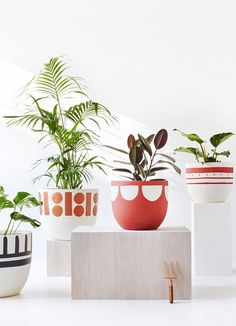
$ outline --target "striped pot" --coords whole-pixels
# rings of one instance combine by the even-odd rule
[[[229,195],[231,191],[233,184],[233,178],[234,168],[232,164],[226,163],[217,162],[215,163],[204,163],[190,164],[186,165],[186,182],[188,191],[194,203],[204,203],[225,202]]]
[[[22,232],[15,235],[9,235],[5,236],[2,234],[0,234],[0,297],[4,297],[11,296],[18,294],[22,289],[26,282],[29,274],[31,264],[32,246],[32,232]]]
[[[117,222],[122,228],[130,230],[150,230],[157,229],[163,222],[167,212],[168,204],[168,200],[167,196],[168,192],[168,180],[161,180],[159,181],[112,181],[112,209]]]
[[[40,192],[40,199],[44,203],[41,207],[41,221],[46,233],[47,239],[50,240],[71,240],[71,233],[77,226],[95,226],[97,214],[98,194],[98,189],[78,189],[74,190],[66,189],[42,189]]]

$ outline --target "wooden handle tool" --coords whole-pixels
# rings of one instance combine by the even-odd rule
[[[174,295],[173,280],[177,278],[175,271],[174,266],[172,262],[168,263],[164,262],[164,276],[167,281],[168,281],[169,297],[169,302],[172,304],[174,301]]]

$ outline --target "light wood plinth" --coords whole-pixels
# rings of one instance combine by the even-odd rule
[[[51,241],[47,241],[47,275],[50,276],[71,276],[71,241],[59,240],[49,240]]]
[[[120,229],[92,227],[80,227],[72,232],[72,299],[168,299],[168,286],[165,276],[164,263],[173,263],[175,267],[176,278],[174,281],[174,287],[175,299],[191,299],[191,234],[189,230],[183,227],[176,228],[163,228],[153,231],[128,231]]]

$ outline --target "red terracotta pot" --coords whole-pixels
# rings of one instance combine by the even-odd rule
[[[122,228],[130,230],[150,230],[157,229],[162,223],[166,215],[168,204],[167,196],[168,184],[168,180],[162,180],[158,181],[114,181],[111,183],[112,187],[112,209],[117,222]]]

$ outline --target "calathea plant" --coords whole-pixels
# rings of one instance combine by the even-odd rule
[[[116,163],[128,166],[129,167],[121,167],[113,168],[113,171],[121,172],[125,174],[124,176],[128,179],[136,181],[161,180],[156,178],[156,174],[161,171],[173,167],[176,172],[180,174],[182,172],[179,168],[175,163],[175,159],[168,155],[159,152],[159,150],[165,146],[167,142],[168,136],[166,129],[162,129],[155,134],[152,134],[147,137],[145,137],[139,134],[137,139],[135,139],[134,135],[130,134],[127,140],[127,150],[121,149],[108,145],[106,147],[124,154],[127,160],[123,161],[119,160],[114,160],[114,163]]]
[[[219,156],[220,158],[221,156],[228,157],[230,156],[230,151],[226,150],[227,151],[219,151],[218,148],[221,144],[234,135],[232,132],[221,133],[213,135],[210,139],[210,143],[212,147],[209,152],[205,147],[206,141],[201,138],[201,137],[194,133],[190,134],[183,132],[177,129],[173,130],[182,133],[180,134],[189,140],[189,141],[194,142],[199,146],[197,147],[179,147],[174,150],[176,152],[181,152],[188,153],[194,155],[195,158],[197,162],[201,163],[214,162],[220,162]]]
[[[46,146],[53,145],[56,149],[56,154],[50,156],[39,160],[35,164],[35,168],[42,163],[46,163],[47,167],[45,172],[37,178],[46,177],[49,183],[54,182],[57,188],[72,189],[82,188],[83,184],[92,180],[91,169],[96,168],[104,172],[104,160],[100,157],[90,155],[93,146],[99,143],[99,134],[101,121],[107,124],[115,121],[109,110],[101,104],[93,101],[88,96],[80,78],[68,74],[69,65],[60,57],[55,57],[45,64],[41,72],[32,79],[23,92],[26,96],[29,102],[25,111],[23,114],[14,116],[6,116],[9,120],[8,125],[20,125],[30,129],[34,132],[39,134],[40,138],[39,142],[44,142]]]
[[[0,212],[4,209],[12,209],[12,211],[7,228],[3,232],[4,235],[9,235],[16,234],[17,231],[21,224],[22,223],[29,223],[32,227],[36,228],[40,226],[41,223],[37,220],[29,217],[23,214],[23,210],[24,208],[35,207],[40,206],[42,203],[34,197],[34,196],[27,192],[18,192],[15,197],[11,200],[8,199],[8,195],[5,192],[4,188],[0,185]]]

